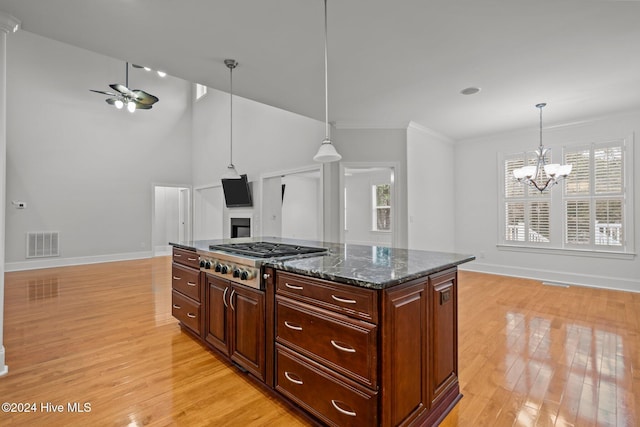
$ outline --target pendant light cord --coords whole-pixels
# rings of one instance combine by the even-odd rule
[[[233,72],[233,68],[235,68],[235,64],[229,67],[230,71],[230,162],[229,166],[233,167],[232,154],[233,127],[233,78],[232,76]]]
[[[325,141],[330,141],[329,136],[328,106],[328,58],[327,35],[327,0],[324,0],[324,19],[324,45],[325,85]]]

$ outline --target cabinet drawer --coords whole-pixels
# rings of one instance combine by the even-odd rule
[[[180,322],[194,331],[199,335],[200,333],[200,304],[186,297],[173,289],[172,294],[172,315],[180,321]]]
[[[200,286],[199,277],[200,271],[178,265],[174,263],[172,266],[172,288],[193,299],[200,302]]]
[[[277,272],[277,293],[302,301],[363,319],[374,323],[378,321],[377,304],[377,294],[374,290],[361,288],[354,286],[344,285],[324,280],[311,278],[286,272]]]
[[[281,296],[276,297],[276,340],[330,368],[371,388],[376,389],[377,359],[377,327],[372,324],[302,304]]]
[[[196,252],[186,250],[174,247],[173,248],[173,261],[180,264],[191,267],[195,268],[199,268],[199,258]]]
[[[276,363],[277,367],[276,384],[276,390],[295,402],[327,424],[334,426],[371,426],[378,425],[377,418],[377,393],[358,387],[336,376],[312,361],[296,354],[277,344],[276,351]]]

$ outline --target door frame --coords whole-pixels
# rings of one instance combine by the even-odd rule
[[[163,256],[169,254],[163,253],[156,253],[156,249],[154,243],[157,232],[155,223],[156,221],[156,188],[174,188],[186,190],[187,195],[186,200],[183,200],[183,206],[179,207],[183,210],[183,217],[185,221],[184,232],[184,240],[189,242],[192,238],[192,189],[191,185],[179,184],[151,183],[151,230],[150,249],[153,256]]]

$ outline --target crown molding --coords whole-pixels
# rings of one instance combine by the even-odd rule
[[[12,33],[17,32],[21,25],[21,21],[10,15],[0,11],[0,31],[7,33]]]
[[[416,122],[410,121],[407,127],[412,129],[417,130],[430,136],[438,139],[444,142],[452,144],[456,142],[447,136],[424,126]]]
[[[378,129],[401,130],[406,130],[410,122],[382,122],[346,121],[337,121],[330,123],[337,129]]]

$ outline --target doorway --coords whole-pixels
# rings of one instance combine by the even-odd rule
[[[373,164],[345,163],[340,165],[340,242],[345,243],[392,247],[397,247],[398,212],[395,179],[397,166],[389,164]]]
[[[152,247],[154,256],[163,256],[171,254],[171,247],[168,242],[185,242],[191,240],[191,190],[187,187],[154,185],[152,195],[153,203],[152,226]]]

